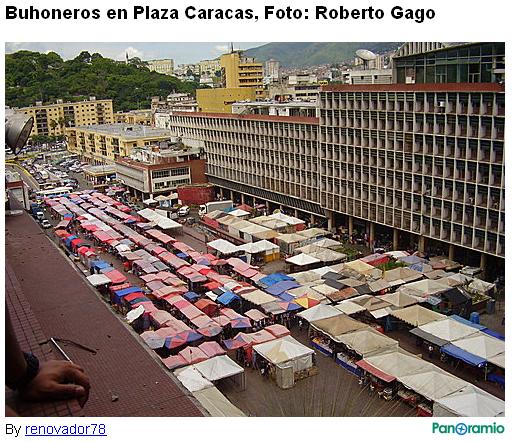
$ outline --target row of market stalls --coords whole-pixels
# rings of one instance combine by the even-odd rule
[[[384,399],[390,400],[397,397],[416,407],[419,415],[450,416],[499,416],[504,414],[504,402],[479,388],[402,349],[397,341],[379,332],[373,328],[342,313],[334,306],[321,304],[315,307],[297,314],[310,322],[312,345],[318,350],[327,355],[333,355],[338,364],[371,384]],[[398,311],[398,316],[413,323],[429,321],[424,324],[434,324],[447,332],[450,328],[460,331],[460,322],[415,305]],[[498,346],[493,353],[504,350],[504,347]]]
[[[94,225],[99,235],[93,235],[98,243],[108,244],[110,251],[125,259],[133,261],[132,268],[138,268],[145,287],[134,287],[126,283],[126,277],[116,270],[119,279],[109,279],[110,264],[98,259],[89,262],[93,273],[88,278],[93,286],[108,288],[110,301],[122,310],[133,323],[139,322],[139,328],[143,330],[141,337],[152,348],[170,350],[173,354],[163,357],[163,362],[169,369],[194,364],[225,354],[225,350],[217,342],[208,340],[221,335],[224,326],[234,330],[248,330],[253,323],[269,319],[261,310],[249,309],[244,316],[228,308],[220,308],[244,297],[248,303],[259,306],[265,293],[247,284],[243,286],[225,275],[218,274],[208,265],[219,261],[213,256],[202,256],[207,259],[205,264],[191,264],[184,260],[197,257],[192,249],[185,247],[171,237],[156,229],[146,229],[137,219],[132,224],[139,227],[143,234],[137,233],[132,228],[113,219],[101,209],[90,207],[89,211],[94,211],[98,218],[88,213],[79,214],[81,225]],[[236,334],[235,341],[243,341],[243,346],[255,345],[284,337],[284,330],[278,331],[273,326],[259,336],[249,333]],[[191,292],[186,280],[193,271],[203,277],[199,282],[206,286],[200,293]],[[280,364],[285,371],[285,360],[276,358],[263,351],[262,358],[269,357],[269,362]],[[293,345],[289,337],[288,348],[303,348],[306,355],[313,352],[299,343]],[[294,365],[296,374],[313,365],[305,363]],[[268,295],[267,301],[276,301],[275,297]],[[124,237],[132,243],[119,243]],[[291,356],[293,361],[297,359],[298,351]],[[153,220],[152,216],[145,212],[146,217]],[[160,262],[166,268],[157,268]],[[120,215],[108,210],[115,216]],[[238,263],[244,264],[239,258]]]

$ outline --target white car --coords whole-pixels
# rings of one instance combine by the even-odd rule
[[[191,209],[187,206],[182,206],[178,211],[178,215],[181,216],[187,216],[189,214],[190,210]]]

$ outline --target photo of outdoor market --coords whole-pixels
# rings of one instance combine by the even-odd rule
[[[147,208],[130,207],[124,186],[105,187],[105,191],[57,189],[37,194],[31,205],[32,217],[48,219],[52,227],[45,232],[94,291],[89,296],[100,298],[162,365],[211,415],[225,416],[316,415],[427,416],[500,416],[504,414],[505,336],[480,322],[479,318],[494,317],[494,285],[475,277],[480,269],[465,267],[444,257],[431,257],[399,251],[370,254],[350,261],[338,242],[324,228],[308,228],[305,221],[278,211],[269,214],[244,204],[208,212],[192,226],[183,218],[178,222],[171,219],[159,207],[167,201],[145,201]]]

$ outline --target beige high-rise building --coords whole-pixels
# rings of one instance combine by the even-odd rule
[[[203,60],[199,62],[200,70],[200,75],[201,75],[205,74],[213,76],[216,72],[221,70],[221,63],[220,58],[215,58],[217,59],[209,60]]]
[[[157,60],[149,60],[145,62],[148,64],[149,71],[154,71],[162,74],[169,75],[173,75],[174,69],[174,63],[173,59],[161,59]]]
[[[113,104],[111,99],[101,100],[97,100],[91,96],[89,100],[74,102],[65,102],[59,100],[54,104],[46,104],[38,103],[34,106],[23,107],[16,111],[32,116],[34,119],[34,124],[31,132],[31,136],[40,135],[63,135],[66,128],[71,127],[113,123],[114,119],[113,108]]]

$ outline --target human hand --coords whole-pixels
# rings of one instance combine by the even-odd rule
[[[41,363],[39,372],[30,383],[25,386],[20,392],[25,399],[32,401],[56,400],[71,399],[77,399],[82,408],[88,400],[90,386],[88,377],[80,366],[68,361],[63,361],[51,360]]]

